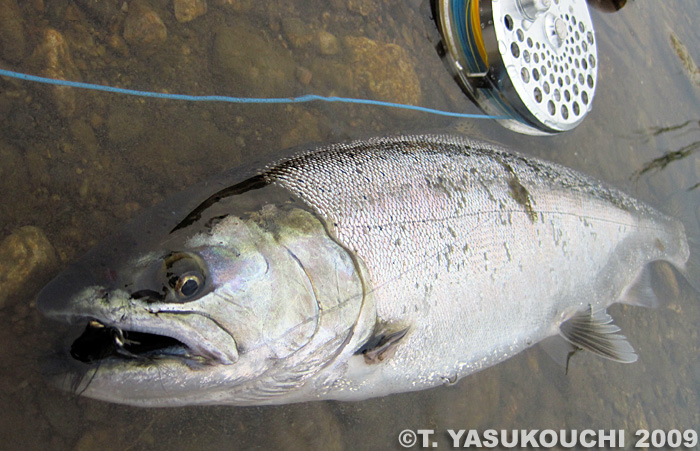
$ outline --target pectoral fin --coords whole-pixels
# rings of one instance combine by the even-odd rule
[[[409,330],[408,326],[407,328],[390,330],[385,328],[379,328],[362,347],[357,350],[354,354],[363,354],[366,364],[376,364],[392,356],[396,350],[396,347]]]
[[[560,334],[575,347],[585,349],[605,358],[624,363],[634,363],[638,358],[633,348],[624,336],[619,334],[620,328],[612,323],[613,319],[604,309],[594,311],[590,305],[589,308],[578,313],[560,325]]]

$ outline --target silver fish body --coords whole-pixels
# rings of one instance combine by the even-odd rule
[[[79,369],[71,382],[87,396],[117,402],[150,406],[194,404],[275,404],[322,399],[356,400],[437,386],[494,365],[551,336],[561,335],[572,344],[620,361],[633,362],[637,356],[604,311],[613,302],[652,304],[653,292],[644,289],[646,266],[664,259],[682,271],[690,254],[682,224],[618,191],[572,170],[474,140],[441,136],[403,136],[319,147],[275,162],[224,186],[209,187],[205,198],[179,197],[182,213],[165,206],[145,214],[121,234],[95,250],[47,286],[39,296],[38,306],[47,316],[89,325],[71,349]]]

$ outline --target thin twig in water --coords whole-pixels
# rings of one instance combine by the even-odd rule
[[[685,158],[697,152],[700,148],[700,142],[694,142],[676,151],[670,151],[665,153],[660,157],[654,159],[648,163],[640,170],[633,175],[633,179],[636,181],[644,174],[652,171],[657,172],[663,169],[671,163],[678,160]],[[691,188],[692,189],[697,188],[697,185]]]

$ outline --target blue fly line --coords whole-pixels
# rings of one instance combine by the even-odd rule
[[[199,96],[191,95],[162,93],[120,88],[102,85],[43,77],[0,69],[0,76],[4,76],[34,82],[121,94],[134,96],[173,100],[180,100],[198,102],[223,102],[245,104],[290,104],[317,101],[372,105],[409,110],[451,117],[477,119],[509,119],[504,116],[493,116],[489,115],[452,112],[412,105],[375,100],[332,96],[324,96],[311,94],[295,97],[262,98],[248,97],[237,97],[214,95],[207,95]]]

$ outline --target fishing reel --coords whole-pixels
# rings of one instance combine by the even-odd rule
[[[580,124],[591,109],[597,82],[597,51],[594,30],[585,0],[431,0],[432,14],[442,37],[438,49],[445,63],[465,93],[487,114],[505,118],[497,120],[504,126],[516,132],[532,135],[546,135],[570,130]]]

